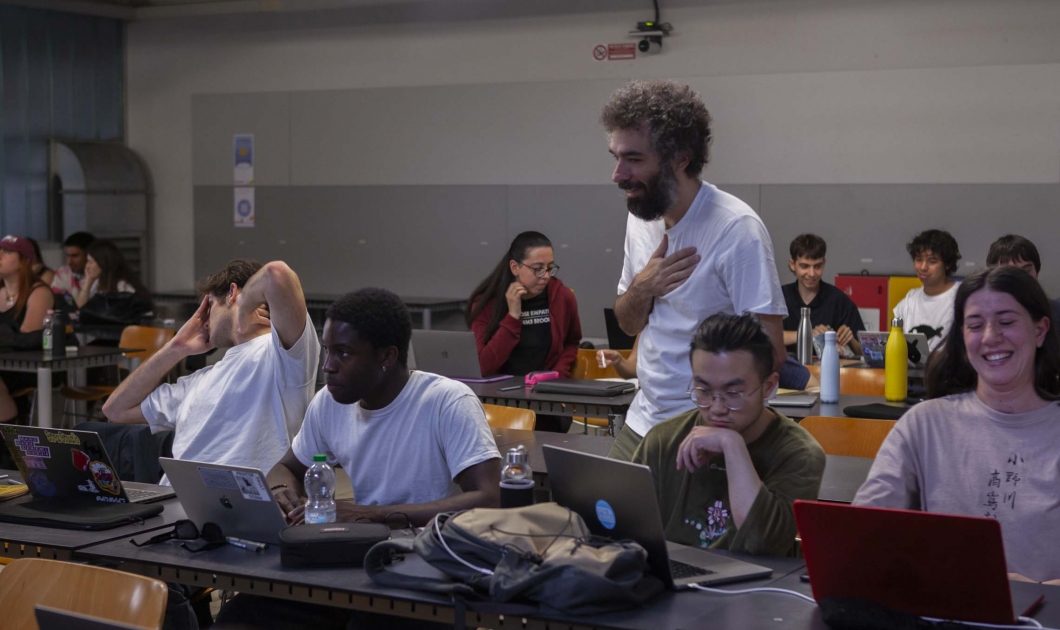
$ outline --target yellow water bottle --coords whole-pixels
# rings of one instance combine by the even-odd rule
[[[892,321],[885,349],[885,397],[887,401],[904,401],[908,393],[908,350],[903,328],[903,320],[896,317]]]

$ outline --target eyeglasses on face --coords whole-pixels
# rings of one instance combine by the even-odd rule
[[[688,394],[697,407],[705,409],[711,407],[715,399],[719,399],[724,406],[731,411],[739,411],[745,406],[748,396],[756,392],[761,389],[763,384],[748,392],[743,392],[729,391],[717,393],[707,388],[699,387],[694,387],[694,380],[690,382],[686,393]]]
[[[557,265],[553,264],[547,267],[538,265],[526,265],[520,262],[519,265],[530,269],[537,278],[554,277],[556,276],[560,267]]]

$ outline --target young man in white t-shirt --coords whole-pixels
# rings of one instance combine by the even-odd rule
[[[614,311],[621,327],[630,335],[639,334],[637,373],[641,388],[630,408],[610,457],[629,460],[645,434],[657,423],[694,408],[686,392],[692,377],[687,355],[697,325],[714,313],[755,313],[774,344],[775,368],[783,364],[786,354],[783,343],[782,321],[787,312],[777,273],[771,239],[759,216],[742,201],[699,179],[709,158],[710,116],[698,95],[689,86],[665,81],[633,81],[616,92],[604,109],[600,119],[610,136],[610,150],[617,163],[611,179],[626,193],[627,221],[624,264]]]
[[[480,402],[466,385],[435,374],[408,370],[407,358],[411,332],[410,313],[397,295],[382,289],[364,289],[343,296],[329,308],[323,332],[325,388],[318,392],[307,411],[304,424],[286,455],[268,474],[269,487],[292,523],[303,522],[305,497],[303,478],[315,454],[326,454],[331,465],[340,463],[351,479],[355,499],[337,501],[337,521],[390,522],[423,526],[438,513],[499,506],[500,456]],[[221,610],[215,627],[281,628],[295,622],[303,627],[326,628],[364,627],[434,627],[438,624],[397,620],[325,607],[240,594]]]
[[[956,272],[961,256],[957,242],[949,232],[938,230],[927,230],[917,235],[907,246],[907,250],[912,258],[916,274],[924,286],[910,290],[894,308],[894,316],[902,319],[905,332],[924,333],[928,341],[928,350],[932,351],[941,344],[949,333],[953,319],[954,301],[959,283],[948,277]]]
[[[286,264],[276,261],[265,265],[249,260],[235,260],[197,285],[205,296],[199,308],[173,339],[122,382],[103,407],[104,414],[115,423],[149,423],[154,431],[174,429],[173,454],[175,458],[269,470],[286,452],[299,429],[314,389],[320,351],[318,338],[307,311],[299,278]],[[228,350],[219,362],[169,384],[159,385],[164,376],[186,357],[207,352],[214,347]]]

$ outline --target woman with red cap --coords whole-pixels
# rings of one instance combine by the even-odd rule
[[[10,345],[28,339],[20,335],[41,331],[47,311],[54,307],[54,296],[49,287],[40,281],[32,269],[36,259],[33,246],[27,238],[9,235],[0,240],[0,341]],[[0,422],[9,422],[17,417],[17,408],[8,391],[37,384],[35,375],[27,373],[0,372]],[[38,335],[36,347],[41,347]],[[42,395],[51,395],[48,391]]]

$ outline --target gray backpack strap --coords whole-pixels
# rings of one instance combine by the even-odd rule
[[[475,596],[475,590],[470,586],[461,582],[401,574],[387,568],[395,555],[415,554],[413,539],[399,539],[379,542],[368,551],[364,559],[364,568],[369,577],[376,583],[385,586],[413,590],[434,592],[454,596]]]

